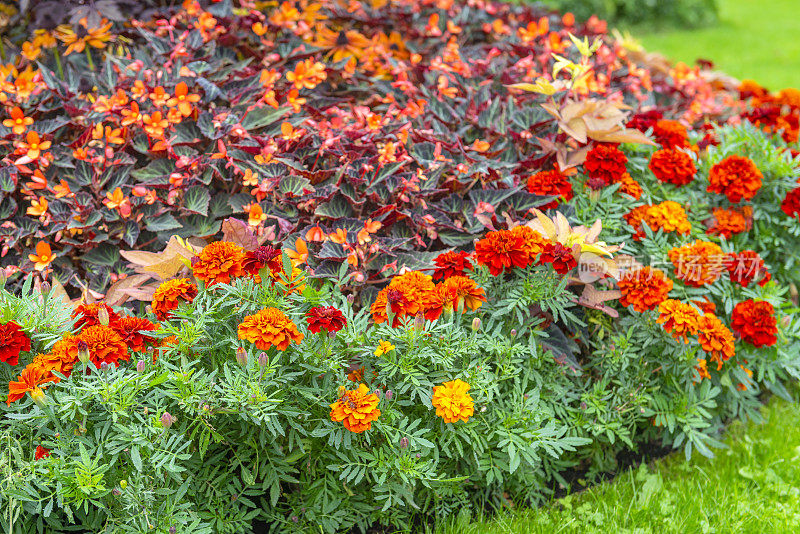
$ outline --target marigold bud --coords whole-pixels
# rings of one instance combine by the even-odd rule
[[[45,295],[49,294],[51,290],[51,286],[49,282],[45,281],[41,283],[41,291],[43,295]]]
[[[100,366],[100,369],[105,372],[106,371],[108,370],[108,366],[109,367],[107,362],[102,362]]]
[[[105,307],[101,307],[98,312],[98,320],[100,324],[104,326],[108,326],[110,318],[107,310]]]
[[[78,353],[78,358],[81,363],[86,364],[90,361],[90,354],[88,344],[84,341],[80,339],[77,343]]]
[[[416,331],[421,331],[424,329],[425,319],[424,315],[421,311],[416,314],[414,322],[414,327]]]
[[[401,437],[399,445],[401,449],[403,449],[407,448],[409,445],[409,441],[407,437]]]
[[[128,484],[126,480],[124,479],[122,480],[120,480],[120,487],[123,489],[127,488],[127,484]]]
[[[144,372],[146,367],[146,364],[144,360],[139,360],[136,366],[137,372]]]
[[[243,347],[238,347],[236,351],[236,359],[238,363],[242,366],[247,366],[248,360],[247,354]]]
[[[44,392],[41,388],[35,387],[30,393],[32,399],[37,406],[42,407],[46,404],[46,396]]]
[[[267,366],[269,361],[267,354],[263,351],[261,351],[258,356],[258,362],[259,366],[263,368]]]
[[[476,332],[480,329],[481,325],[481,319],[477,317],[473,319],[472,324],[472,329],[475,333]]]
[[[391,390],[387,390],[384,395],[386,400],[389,401],[392,399],[393,395],[393,391]]]
[[[353,294],[349,294],[347,297],[347,301],[349,304],[353,304],[355,298]]]
[[[171,427],[173,425],[174,421],[174,417],[168,412],[165,411],[162,415],[160,419],[161,422],[163,427],[167,429]]]
[[[515,337],[517,333],[516,329],[512,329],[510,333],[511,338],[512,337]]]

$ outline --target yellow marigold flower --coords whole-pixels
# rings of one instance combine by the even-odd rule
[[[380,340],[377,348],[374,352],[375,357],[379,357],[395,349],[395,346],[388,341]]]
[[[380,401],[376,394],[370,392],[369,388],[364,384],[360,384],[357,390],[346,390],[335,403],[330,405],[331,409],[330,416],[332,421],[337,422],[343,422],[345,428],[355,433],[360,433],[370,429],[373,421],[377,420],[381,413],[377,406]]]
[[[238,337],[243,340],[247,340],[255,344],[258,349],[267,350],[273,346],[282,351],[286,350],[292,341],[299,344],[303,340],[304,336],[297,328],[295,324],[281,311],[275,308],[265,308],[253,315],[246,316],[238,328]]]
[[[210,285],[217,283],[229,283],[234,278],[244,275],[243,264],[245,253],[242,247],[232,242],[221,241],[210,244],[203,248],[192,265],[194,276]]]
[[[441,416],[446,423],[454,423],[460,420],[467,422],[470,417],[474,414],[474,403],[472,397],[467,393],[470,388],[469,384],[458,379],[433,387],[433,394],[432,403],[436,411],[437,416]]]

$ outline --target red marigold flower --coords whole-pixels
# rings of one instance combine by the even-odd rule
[[[526,268],[531,261],[526,244],[520,234],[507,230],[491,231],[482,239],[476,243],[475,252],[476,261],[480,265],[488,265],[491,275],[498,276],[503,272],[515,268]]]
[[[471,255],[464,251],[447,251],[437,256],[434,260],[436,267],[432,275],[434,281],[444,280],[452,276],[463,276],[466,270],[473,271],[473,265],[469,259]]]
[[[244,275],[243,265],[245,254],[242,247],[232,242],[220,241],[206,245],[192,263],[193,272],[196,278],[205,282],[210,286],[217,283],[230,283],[231,279]]]
[[[706,191],[725,195],[731,203],[738,203],[743,199],[748,200],[753,198],[761,187],[763,176],[750,158],[735,155],[731,155],[714,165],[709,172],[709,184]]]
[[[715,314],[706,313],[698,320],[698,340],[704,350],[708,353],[711,360],[717,362],[717,370],[721,368],[723,363],[735,355],[734,340],[733,334],[722,322]]]
[[[666,332],[671,333],[675,339],[682,339],[687,343],[687,335],[694,335],[698,332],[700,315],[698,311],[690,305],[674,299],[668,299],[659,304],[659,315],[657,322],[661,324]]]
[[[653,128],[653,134],[659,144],[664,148],[689,147],[687,128],[677,121],[664,119],[656,122]]]
[[[654,127],[656,123],[663,118],[663,113],[655,109],[637,113],[633,115],[626,125],[629,128],[636,129],[642,132],[646,132],[650,128]]]
[[[756,347],[773,346],[777,341],[777,320],[774,314],[774,307],[768,302],[749,299],[737,304],[734,308],[731,316],[732,328],[740,338]]]
[[[732,235],[748,231],[751,227],[752,219],[746,216],[745,212],[738,210],[715,208],[713,211],[713,217],[705,222],[709,227],[706,233],[710,235],[723,235],[726,239],[730,239]]]
[[[584,163],[584,168],[588,177],[601,180],[607,186],[620,180],[622,176],[626,171],[627,156],[614,145],[601,143],[594,146],[589,152]]]
[[[668,256],[675,268],[674,275],[688,286],[698,287],[712,283],[718,279],[724,271],[727,257],[719,246],[714,243],[697,240],[696,241],[678,248],[673,248],[668,252]]]
[[[119,328],[121,316],[105,303],[100,302],[94,303],[84,303],[79,305],[72,313],[72,317],[77,319],[74,328],[79,329],[88,326],[103,324],[115,329]]]
[[[255,277],[263,267],[267,267],[271,273],[278,273],[282,272],[282,252],[280,248],[276,248],[269,245],[265,245],[259,247],[252,251],[247,251],[242,264],[244,271],[250,275]],[[260,278],[256,281],[260,283]]]
[[[529,176],[527,180],[527,188],[530,193],[542,196],[555,196],[557,198],[539,208],[543,210],[554,208],[558,206],[561,201],[565,202],[571,200],[574,195],[572,185],[567,177],[557,169],[538,172]]]
[[[49,457],[51,453],[51,450],[45,448],[40,445],[38,445],[35,450],[35,460],[39,460],[45,457]]]
[[[333,422],[342,422],[346,429],[355,433],[361,433],[371,428],[371,423],[379,418],[382,412],[376,407],[380,401],[377,395],[371,392],[365,384],[360,384],[358,389],[342,391],[338,400],[330,405],[331,409],[330,416]]]
[[[558,242],[548,242],[545,245],[537,263],[541,265],[550,263],[556,272],[564,276],[577,266],[577,261],[572,250]]]
[[[281,311],[272,307],[261,310],[253,315],[246,316],[238,327],[238,335],[239,339],[250,341],[259,349],[266,350],[274,346],[281,351],[285,351],[292,342],[299,344],[305,336],[299,331],[294,323]]]
[[[781,204],[781,210],[788,216],[800,219],[800,187],[788,192]]]
[[[771,275],[768,271],[763,260],[757,252],[750,250],[746,250],[739,253],[732,253],[728,255],[728,259],[726,266],[731,281],[747,288],[751,282],[758,279],[758,285],[762,286],[771,280]]]
[[[21,352],[27,352],[31,350],[31,342],[29,337],[16,322],[10,321],[4,324],[0,324],[0,361],[4,362],[12,366],[18,365],[18,357]]]
[[[666,299],[673,286],[673,282],[660,270],[646,266],[639,269],[626,271],[618,283],[622,295],[619,302],[624,306],[632,306],[635,311],[640,313],[653,309]]]
[[[82,341],[87,344],[91,362],[98,368],[104,363],[111,365],[118,365],[119,361],[128,361],[130,357],[127,346],[120,335],[113,329],[107,326],[101,325],[93,325],[83,329],[77,338],[78,342]]]
[[[319,333],[322,328],[329,332],[339,332],[348,322],[340,310],[332,306],[325,307],[315,307],[309,310],[306,315],[309,332],[315,333]]]
[[[659,181],[672,184],[679,187],[689,184],[694,180],[697,170],[693,160],[689,154],[682,150],[676,149],[663,149],[653,152],[648,166]]]
[[[179,302],[183,301],[188,302],[192,302],[197,295],[197,287],[187,278],[167,280],[159,286],[154,293],[151,305],[152,310],[158,319],[163,321],[168,319],[172,316],[170,312],[178,307]]]
[[[549,242],[549,240],[545,238],[538,232],[526,225],[520,225],[511,229],[511,233],[519,237],[522,241],[523,249],[528,255],[530,263],[534,263]]]
[[[134,352],[141,352],[145,350],[148,345],[156,343],[156,338],[142,333],[144,331],[155,331],[159,327],[145,318],[126,316],[121,318],[119,327],[117,331],[123,339],[124,343]]]

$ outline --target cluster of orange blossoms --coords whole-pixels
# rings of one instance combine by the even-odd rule
[[[659,316],[657,320],[663,327],[666,332],[671,333],[674,338],[688,343],[688,336],[697,336],[697,340],[712,361],[717,362],[717,369],[721,368],[723,363],[735,355],[734,339],[733,334],[715,314],[708,312],[701,314],[694,306],[672,299],[667,299],[658,306]],[[702,366],[705,370],[705,361]]]
[[[713,208],[713,218],[705,222],[708,226],[706,233],[710,235],[718,235],[723,236],[727,239],[730,239],[732,235],[748,231],[752,228],[752,207],[746,206],[740,209],[735,209]]]
[[[654,232],[661,230],[665,232],[674,232],[681,235],[687,235],[691,230],[691,224],[683,207],[678,203],[674,201],[665,201],[658,204],[638,206],[629,213],[625,215],[625,221],[635,229],[634,239],[638,240],[646,236],[641,224],[646,224]]]
[[[53,346],[49,353],[39,353],[22,372],[17,381],[10,382],[7,404],[23,398],[27,392],[37,401],[45,397],[40,386],[50,382],[57,383],[60,379],[55,373],[69,377],[77,361],[92,363],[97,369],[104,365],[118,365],[120,361],[128,361],[130,357],[129,351],[143,351],[149,346],[157,346],[157,340],[144,332],[157,330],[158,326],[146,319],[119,315],[104,303],[80,304],[74,311],[75,328],[80,330],[76,335],[67,333]]]
[[[640,313],[654,309],[666,299],[673,286],[673,282],[661,270],[647,266],[641,268],[627,271],[617,283],[621,293],[620,303],[624,306],[632,306],[635,311]]]
[[[565,275],[578,264],[572,250],[557,242],[543,237],[528,226],[517,226],[510,230],[501,230],[489,232],[485,237],[477,242],[475,248],[475,259],[478,264],[487,266],[492,275],[496,276],[516,268],[524,269],[530,265],[539,265],[550,264],[560,274]]]

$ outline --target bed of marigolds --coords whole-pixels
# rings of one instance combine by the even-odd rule
[[[59,292],[24,288],[21,298],[3,293],[2,372],[18,376],[9,383],[4,434],[12,443],[3,482],[5,503],[58,525],[79,517],[85,526],[130,519],[130,502],[148,511],[141,528],[220,530],[216,525],[265,520],[288,529],[319,525],[330,531],[379,523],[409,526],[417,509],[443,516],[458,508],[545,497],[566,469],[612,470],[618,451],[653,441],[709,455],[724,422],[733,417],[756,416],[762,390],[788,396],[783,382],[798,378],[798,329],[788,288],[778,279],[791,273],[791,264],[770,270],[757,249],[769,242],[793,243],[797,166],[782,141],[752,126],[714,130],[702,149],[677,122],[658,120],[652,127],[658,147],[599,145],[587,155],[582,174],[566,177],[556,169],[532,175],[529,186],[551,185],[557,190],[550,208],[572,206],[578,216],[601,212],[630,238],[627,244],[598,241],[602,224],[573,227],[561,213],[534,211],[529,222],[490,231],[470,249],[441,252],[429,268],[399,273],[366,304],[347,282],[354,276],[344,263],[335,277],[307,278],[307,253],[253,242],[251,233],[200,247],[181,242],[190,255],[177,276],[158,285],[145,316],[114,309],[103,302],[70,304]],[[211,490],[203,484],[214,477],[220,484]],[[315,228],[316,239],[335,238]],[[61,484],[75,491],[52,493]]]

